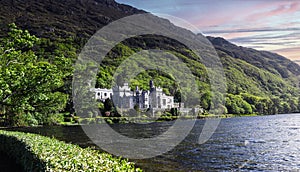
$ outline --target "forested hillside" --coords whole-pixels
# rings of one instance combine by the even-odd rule
[[[49,124],[61,121],[67,116],[73,113],[71,84],[73,71],[73,66],[78,54],[85,43],[96,31],[112,21],[130,15],[144,12],[129,6],[119,4],[111,0],[81,0],[75,1],[71,0],[63,1],[54,0],[42,1],[1,0],[0,16],[1,36],[0,63],[1,67],[0,74],[0,115],[8,119],[8,123],[15,125],[26,125]],[[226,77],[227,85],[226,103],[224,108],[225,112],[232,114],[269,114],[298,112],[300,107],[298,81],[298,77],[300,73],[300,67],[293,62],[277,54],[237,46],[221,38],[207,37],[215,47],[223,65]],[[96,87],[111,87],[112,78],[115,71],[122,61],[131,55],[144,49],[161,49],[173,54],[186,63],[196,77],[201,95],[201,105],[205,110],[215,105],[211,104],[212,93],[210,92],[209,79],[205,67],[187,47],[168,38],[157,35],[145,35],[141,37],[137,37],[126,40],[117,45],[108,55],[101,65],[97,78]],[[176,83],[170,75],[158,71],[152,70],[140,74],[130,81],[132,89],[137,85],[146,90],[149,79],[153,79],[156,85],[161,86],[167,94],[174,95],[176,100],[180,101],[180,91],[176,87]],[[17,25],[9,25],[13,22]]]

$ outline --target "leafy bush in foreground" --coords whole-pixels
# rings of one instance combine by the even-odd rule
[[[142,171],[139,169],[134,167],[134,164],[123,159],[119,158],[112,157],[112,155],[105,153],[100,153],[99,151],[88,148],[84,149],[76,145],[71,144],[67,144],[61,141],[56,140],[56,139],[29,133],[16,132],[6,131],[0,130],[0,150],[6,153],[14,158],[18,163],[22,165],[25,171],[94,171]]]

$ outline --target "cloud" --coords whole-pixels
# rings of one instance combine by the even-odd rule
[[[284,44],[286,45],[291,44],[295,44],[299,43],[300,44],[299,40],[300,38],[299,32],[296,38],[294,35],[295,34],[287,34],[266,36],[256,35],[244,37],[237,37],[229,39],[228,40],[233,42],[246,43],[261,44],[278,45]]]
[[[293,27],[295,28],[273,28],[259,28],[247,29],[225,30],[211,31],[215,36],[217,35],[225,38],[234,43],[238,45],[256,49],[261,50],[265,50],[274,52],[293,60],[296,59],[300,59],[300,28]]]
[[[225,23],[229,23],[232,18],[231,16],[224,16],[222,17],[214,18],[210,18],[203,20],[205,19],[200,20],[196,23],[195,24],[197,27],[202,28],[217,27],[215,26],[221,25]]]
[[[289,59],[294,60],[300,60],[300,46],[296,46],[298,47],[284,48],[273,50],[273,52],[280,54],[284,56],[289,57]]]
[[[265,46],[254,45],[250,45],[246,47],[248,48],[259,49],[263,49],[264,47]]]
[[[299,10],[300,8],[299,2],[293,2],[281,1],[285,4],[282,4],[278,6],[274,9],[267,11],[263,12],[259,12],[251,15],[247,17],[248,22],[249,20],[252,21],[259,20],[275,16],[279,15],[283,15],[291,13],[293,13]]]
[[[225,33],[235,33],[252,32],[262,32],[279,31],[300,31],[300,30],[299,26],[297,29],[297,27],[291,28],[277,28],[263,27],[265,28],[260,28],[244,29],[233,29],[217,30],[203,31],[203,33],[208,34]]]

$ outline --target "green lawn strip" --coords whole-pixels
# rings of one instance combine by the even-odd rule
[[[135,168],[133,163],[121,158],[117,158],[107,153],[100,153],[99,151],[89,148],[84,149],[76,145],[66,143],[55,139],[35,134],[0,130],[0,151],[7,153],[9,155],[16,160],[16,162],[23,166],[25,171],[53,171],[57,172],[62,171],[133,171],[142,171],[141,169]]]

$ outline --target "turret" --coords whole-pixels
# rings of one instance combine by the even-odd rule
[[[138,86],[136,86],[136,91],[135,89],[136,95],[136,105],[140,106],[139,105],[140,100],[139,102],[140,95],[140,92]]]
[[[152,92],[154,89],[154,84],[152,80],[150,80],[149,83],[150,92]]]
[[[135,91],[137,96],[140,95],[139,87],[137,86],[136,85],[136,90]]]

